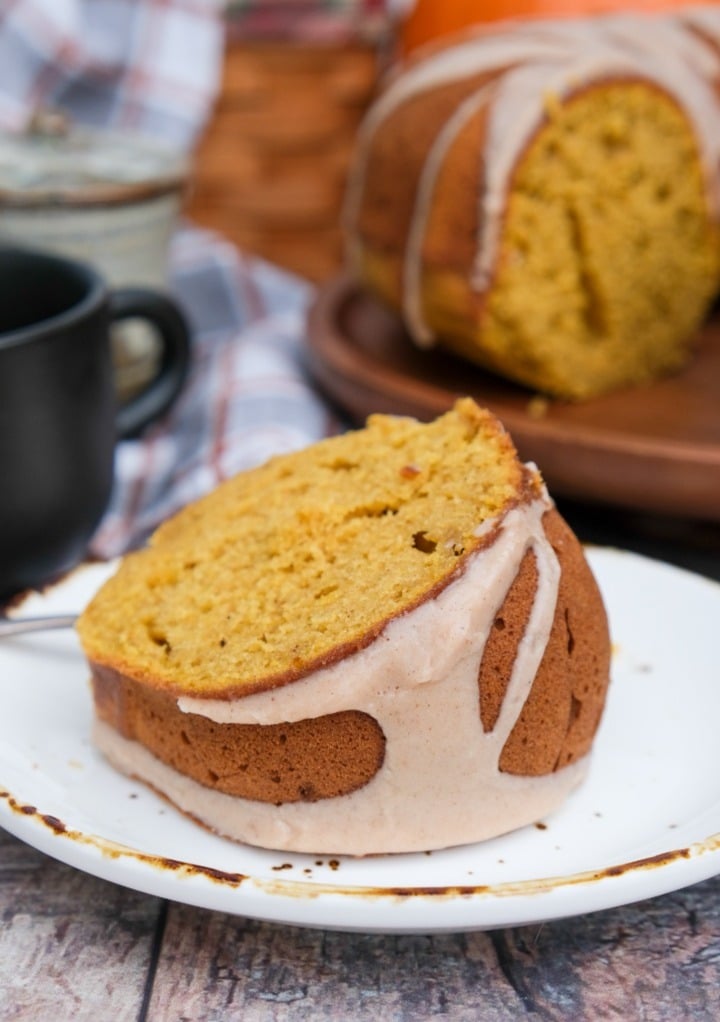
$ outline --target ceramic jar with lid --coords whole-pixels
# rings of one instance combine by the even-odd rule
[[[23,135],[0,135],[0,240],[67,255],[93,264],[111,287],[142,285],[162,290],[167,286],[169,244],[179,216],[189,172],[187,157],[145,137],[73,128],[57,115],[45,115]],[[118,327],[112,343],[119,392],[122,397],[143,385],[154,374],[157,348],[146,324],[133,322]]]

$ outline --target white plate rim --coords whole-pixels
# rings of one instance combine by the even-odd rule
[[[159,858],[139,848],[125,846],[96,833],[57,822],[52,805],[33,805],[24,792],[4,787],[0,757],[0,825],[22,841],[57,860],[102,879],[148,894],[199,907],[277,923],[361,932],[421,933],[482,930],[529,924],[617,907],[677,890],[720,874],[720,814],[711,833],[692,843],[668,844],[667,848],[651,856],[608,862],[601,868],[502,883],[439,884],[408,888],[334,882],[306,882],[302,880],[226,874],[211,866],[174,859]],[[677,573],[703,587],[720,606],[720,584],[679,568],[613,548],[590,548],[587,555],[596,570],[608,559],[620,559],[632,569]]]
[[[44,821],[41,810],[25,813],[26,805],[4,790],[0,791],[0,825],[28,845],[69,866],[132,890],[188,905],[269,922],[354,932],[418,933],[467,932],[533,924],[610,909],[669,893],[716,876],[720,870],[720,832],[690,846],[668,849],[667,853],[646,859],[609,865],[603,870],[492,885],[472,885],[402,889],[336,884],[310,884],[297,880],[269,880],[244,875],[235,879],[211,868],[180,860],[163,860],[88,833],[56,831]]]

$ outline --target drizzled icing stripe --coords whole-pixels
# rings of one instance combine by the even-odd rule
[[[422,248],[437,178],[450,148],[458,135],[475,114],[485,105],[493,91],[492,85],[485,85],[470,96],[460,105],[444,126],[434,141],[423,167],[418,185],[415,209],[407,239],[403,273],[403,298],[405,319],[419,347],[431,347],[435,339],[424,318],[422,306]]]
[[[386,737],[386,760],[366,786],[345,796],[315,802],[274,805],[237,798],[202,787],[158,761],[147,750],[99,722],[95,733],[99,747],[122,769],[145,779],[179,806],[219,832],[243,841],[279,849],[357,854],[428,849],[485,839],[537,819],[558,805],[582,777],[587,764],[579,763],[542,777],[516,777],[499,771],[500,755],[528,697],[551,632],[561,569],[541,521],[550,504],[547,494],[509,511],[492,541],[470,557],[463,573],[430,601],[392,620],[372,644],[334,665],[287,686],[232,701],[180,698],[179,709],[225,723],[275,724],[356,708],[377,719]],[[479,707],[478,672],[491,628],[528,550],[535,552],[538,580],[532,608],[496,725],[490,733],[484,732]]]
[[[534,533],[525,551],[531,550],[534,554],[538,576],[535,595],[529,618],[517,650],[508,686],[493,732],[499,747],[498,766],[501,753],[515,726],[525,705],[548,643],[557,603],[561,571],[557,556],[543,533],[542,539]]]
[[[348,187],[344,215],[352,261],[356,257],[358,224],[373,139],[380,126],[406,101],[437,86],[484,74],[494,77],[484,148],[484,174],[480,196],[480,230],[471,278],[474,289],[481,292],[488,286],[495,263],[510,176],[528,141],[544,117],[546,96],[563,97],[592,82],[627,76],[647,80],[672,95],[685,112],[694,127],[707,189],[709,208],[717,216],[720,212],[720,101],[717,91],[720,77],[720,11],[701,6],[675,14],[621,14],[572,19],[510,22],[479,32],[422,60],[394,79],[370,111],[359,133],[356,160]],[[403,304],[415,336],[426,346],[433,343],[432,333],[422,317],[419,293],[423,234],[442,157],[463,125],[460,116],[434,140],[417,194],[405,253]]]

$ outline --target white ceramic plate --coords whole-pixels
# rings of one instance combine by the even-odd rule
[[[89,744],[91,708],[85,664],[72,632],[38,634],[0,641],[0,824],[23,841],[79,869],[140,891],[215,910],[286,923],[360,931],[429,932],[484,929],[535,922],[607,908],[671,891],[720,873],[720,688],[717,683],[717,632],[720,625],[720,585],[669,566],[616,550],[596,549],[588,552],[609,608],[615,650],[612,687],[589,778],[560,811],[535,825],[486,843],[432,853],[352,859],[262,851],[220,839],[192,823],[145,788],[115,773]],[[22,613],[79,610],[109,570],[107,566],[86,566],[47,594],[26,600]]]

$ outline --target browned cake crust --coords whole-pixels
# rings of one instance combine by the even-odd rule
[[[174,695],[153,689],[125,677],[110,668],[93,665],[92,680],[97,717],[116,729],[123,737],[143,744],[160,760],[204,786],[232,795],[275,804],[300,801],[309,802],[350,793],[367,783],[382,765],[386,740],[377,722],[366,713],[355,711],[340,712],[290,723],[267,725],[217,723],[199,715],[180,712]]]
[[[561,576],[552,629],[545,652],[526,703],[501,755],[499,768],[508,773],[531,776],[549,773],[581,758],[589,752],[603,710],[610,658],[606,616],[599,591],[577,539],[556,510],[545,514],[544,529],[561,565]],[[525,629],[537,584],[537,572],[533,554],[527,553],[496,620],[486,646],[479,674],[481,717],[485,731],[492,730],[502,705],[516,651]]]
[[[180,712],[174,696],[122,676],[115,670],[92,664],[96,714],[124,737],[141,743],[163,762],[205,786],[232,795],[274,804],[299,801],[310,802],[350,793],[366,784],[380,768],[385,754],[385,736],[375,719],[360,710],[335,713],[292,723],[274,725],[218,724],[202,716]],[[606,617],[601,597],[577,539],[554,509],[545,515],[544,528],[561,565],[561,579],[551,635],[529,697],[503,751],[499,765],[504,772],[526,776],[546,775],[588,754],[603,708],[608,675],[609,648]],[[533,554],[527,554],[500,610],[487,643],[479,673],[479,710],[485,730],[490,731],[496,721],[535,594],[537,575]]]
[[[410,99],[379,128],[367,158],[363,198],[358,217],[357,230],[365,245],[393,258],[403,251],[411,227],[418,181],[432,145],[445,124],[462,101],[486,84],[501,76],[500,72],[473,76]],[[440,224],[432,240],[434,257],[444,264],[463,270],[472,262],[480,225],[477,219],[482,207],[477,203],[460,204],[457,200],[458,193],[439,188],[435,202],[443,204],[444,216],[438,216]],[[482,161],[477,158],[484,142],[488,109],[482,108],[469,122],[446,159],[448,177],[464,195],[478,195],[481,188]],[[393,280],[396,298],[400,297],[402,266],[400,261],[393,263],[397,274]]]

